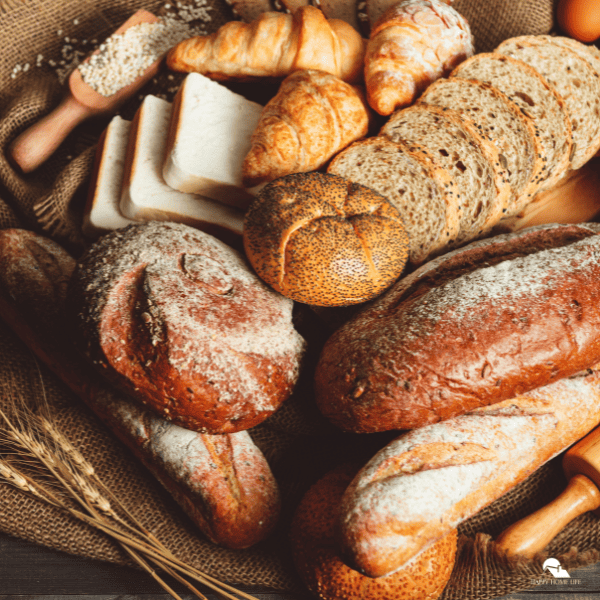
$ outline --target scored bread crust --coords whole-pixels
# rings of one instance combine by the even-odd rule
[[[382,135],[357,141],[335,157],[328,167],[328,172],[372,188],[384,196],[400,211],[409,236],[410,248],[410,261],[415,264],[421,263],[434,253],[444,248],[455,240],[459,231],[458,200],[451,174],[432,160],[428,151],[416,144],[409,146],[401,142],[394,142]],[[420,198],[410,189],[413,182],[420,185],[428,184],[429,194]],[[423,218],[427,219],[427,223],[422,223]]]
[[[497,404],[478,409],[454,419],[405,433],[376,454],[354,479],[344,494],[338,524],[341,549],[352,565],[371,577],[379,577],[396,570],[443,538],[461,523],[514,487],[542,465],[592,430],[600,421],[600,373],[589,368],[584,372]]]
[[[581,57],[580,53],[573,50],[565,45],[560,45],[552,42],[550,37],[522,36],[506,40],[496,48],[496,52],[520,59],[534,67],[552,85],[563,98],[572,123],[573,149],[570,168],[579,169],[595,154],[600,146],[600,77],[589,61]]]
[[[530,119],[523,114],[516,104],[501,91],[489,84],[475,80],[454,77],[447,79],[441,79],[429,86],[419,99],[418,103],[431,104],[442,107],[453,108],[478,128],[479,132],[498,148],[500,159],[507,171],[512,191],[511,197],[504,216],[510,216],[517,213],[529,203],[539,188],[544,166],[540,136]]]
[[[563,178],[569,167],[572,148],[572,128],[565,102],[552,85],[535,69],[526,62],[494,52],[478,54],[459,65],[449,76],[480,80],[488,83],[508,96],[533,123],[540,136],[543,146],[544,169],[540,176],[541,189],[550,188]]]
[[[454,530],[399,570],[385,577],[372,579],[345,565],[340,556],[336,536],[336,528],[342,496],[359,469],[353,465],[341,465],[328,473],[310,488],[301,501],[295,513],[290,530],[290,539],[295,566],[305,584],[312,593],[323,600],[434,600],[441,594],[451,575],[456,554],[457,534]]]
[[[497,148],[487,139],[482,136],[474,125],[462,118],[458,111],[428,105],[418,104],[405,109],[396,111],[379,132],[393,141],[401,141],[410,145],[415,143],[428,149],[434,162],[450,171],[453,175],[459,200],[460,228],[457,243],[471,240],[490,230],[505,214],[511,191],[507,173],[501,164]]]
[[[315,374],[316,401],[322,413],[341,429],[358,433],[414,428],[444,420],[481,406],[499,402],[523,392],[549,383],[600,362],[600,339],[596,332],[600,316],[600,292],[596,283],[600,275],[600,239],[597,224],[545,226],[485,239],[433,260],[408,276],[338,329],[324,345]]]
[[[294,328],[291,319],[292,303],[269,289],[253,272],[240,254],[212,237],[185,225],[152,222],[133,225],[106,235],[90,248],[77,266],[70,283],[67,304],[76,344],[98,370],[133,398],[164,418],[182,427],[203,433],[230,433],[247,429],[263,421],[289,396],[298,376],[304,341]]]

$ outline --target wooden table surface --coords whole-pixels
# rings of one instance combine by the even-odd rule
[[[0,534],[0,600],[70,600],[74,598],[85,600],[171,600],[169,596],[145,574],[134,569],[75,557]],[[566,583],[540,585],[525,592],[515,593],[498,600],[589,600],[600,597],[600,563],[571,573],[571,580]],[[309,594],[281,594],[263,589],[242,588],[261,600],[313,600]],[[175,582],[173,586],[184,600],[193,600],[193,596]],[[206,591],[208,600],[219,600],[219,596]]]

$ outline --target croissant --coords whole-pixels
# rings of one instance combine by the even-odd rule
[[[429,84],[448,73],[462,61],[474,54],[473,41],[467,21],[454,8],[439,0],[405,0],[385,11],[374,25],[367,46],[365,61],[365,80],[368,101],[371,107],[382,115],[389,115],[397,109],[410,105]]]
[[[243,182],[246,187],[251,187],[291,173],[307,172],[317,169],[335,154],[354,141],[366,135],[369,127],[370,117],[368,105],[361,90],[328,73],[315,70],[303,70],[289,75],[282,83],[276,96],[269,101],[263,110],[251,140],[251,146],[242,166]]]
[[[211,35],[190,38],[181,42],[171,49],[167,56],[167,66],[174,71],[189,72],[195,71],[217,80],[251,80],[255,78],[283,78],[294,71],[304,69],[319,69],[333,74],[345,81],[354,82],[361,79],[366,42],[352,26],[339,19],[326,19],[320,10],[312,6],[302,6],[293,15],[267,11],[250,23],[235,21],[228,22]]]

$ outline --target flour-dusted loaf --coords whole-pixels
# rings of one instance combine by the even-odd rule
[[[419,104],[394,113],[381,130],[381,134],[395,141],[401,141],[410,145],[414,143],[424,146],[429,152],[435,162],[452,174],[458,199],[459,221],[460,232],[457,240],[463,242],[479,236],[496,224],[505,213],[511,193],[508,175],[500,160],[498,149],[478,132],[476,127],[463,119],[458,111]]]
[[[507,40],[498,46],[497,52],[522,60],[533,67],[554,86],[564,100],[571,122],[574,148],[570,165],[572,169],[580,168],[600,149],[600,76],[588,60],[584,59],[579,53],[564,45],[554,43],[552,37],[522,36]]]
[[[258,123],[263,107],[198,73],[190,73],[185,79],[174,100],[162,171],[165,182],[171,187],[182,192],[197,194],[242,209],[246,209],[254,196],[245,189],[242,180],[242,166],[245,156],[250,148],[250,139]]]
[[[463,78],[474,79],[488,83],[508,96],[533,123],[540,136],[543,147],[544,172],[542,176],[541,188],[549,188],[564,177],[569,167],[572,150],[572,130],[570,120],[565,103],[554,87],[532,67],[523,61],[496,53],[478,54],[459,65],[450,75]]]
[[[494,86],[478,81],[455,77],[441,79],[429,86],[420,98],[418,102],[456,110],[465,118],[470,120],[486,138],[490,140],[499,151],[499,160],[506,169],[511,189],[511,197],[507,207],[506,216],[515,214],[531,200],[539,188],[544,169],[540,136],[529,118],[524,115],[516,104]]]
[[[152,222],[133,226],[107,234],[91,247],[76,268],[70,285],[69,306],[76,343],[97,369],[133,398],[166,419],[185,428],[204,433],[229,433],[250,428],[265,419],[288,397],[297,379],[304,341],[294,328],[291,319],[292,303],[264,285],[240,254],[211,236],[181,224]]]
[[[232,243],[239,239],[243,229],[243,214],[234,208],[199,195],[179,191],[172,188],[165,182],[162,172],[172,111],[172,106],[169,102],[148,94],[141,104],[133,120],[128,142],[120,204],[121,211],[127,218],[137,221],[157,220],[179,222],[194,226],[223,240]]]
[[[316,400],[322,412],[335,424],[347,431],[362,432],[415,428],[452,417],[484,405],[493,404],[585,369],[600,361],[600,286],[600,238],[596,224],[544,226],[480,241],[435,259],[395,284],[386,293],[337,330],[325,344],[315,374]]]
[[[101,135],[97,145],[94,164],[90,181],[83,220],[83,233],[88,237],[92,238],[111,230],[126,226],[133,221],[122,216],[120,209],[120,197],[123,178],[126,150],[131,123],[119,116],[115,116]]]
[[[445,169],[432,161],[427,151],[414,145],[409,148],[406,144],[394,142],[383,136],[377,136],[356,142],[335,157],[328,167],[328,172],[372,188],[387,198],[401,213],[409,238],[411,263],[420,264],[433,253],[454,241],[458,234],[459,226],[458,200],[451,174]]]
[[[414,560],[454,530],[457,526],[515,486],[543,464],[585,435],[600,422],[600,374],[590,369],[575,376],[444,422],[422,428],[402,435],[374,456],[351,483],[344,495],[338,527],[342,553],[350,565],[371,577],[379,577],[403,567],[409,561]]]

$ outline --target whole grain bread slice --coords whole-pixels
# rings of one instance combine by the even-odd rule
[[[532,122],[539,135],[543,147],[541,151],[544,166],[539,178],[542,189],[553,187],[566,173],[569,167],[572,144],[571,124],[564,101],[558,94],[554,87],[532,67],[522,61],[497,53],[479,53],[462,63],[451,73],[451,77],[458,77],[478,80],[489,83],[509,97]]]
[[[522,36],[504,41],[495,51],[523,60],[533,67],[554,86],[565,102],[571,122],[574,148],[571,160],[571,168],[577,169],[587,162],[600,148],[600,77],[588,60],[584,59],[579,53],[566,46],[552,42],[550,37]]]
[[[489,84],[475,80],[456,78],[441,79],[429,86],[418,102],[442,107],[455,108],[465,118],[471,120],[482,134],[494,144],[499,151],[500,161],[507,170],[512,192],[505,216],[516,214],[532,199],[539,187],[539,178],[543,171],[542,146],[539,134],[532,123],[506,95]]]
[[[459,210],[459,234],[455,242],[461,243],[475,238],[488,231],[504,216],[511,192],[507,171],[501,165],[498,151],[493,144],[479,133],[476,127],[454,110],[422,104],[418,104],[396,112],[382,128],[381,133],[396,142],[404,142],[410,145],[417,143],[425,147],[433,158],[434,162],[451,173],[456,185]]]
[[[355,142],[335,157],[328,167],[329,172],[369,187],[383,195],[401,212],[410,242],[410,262],[421,263],[429,256],[442,249],[454,239],[458,232],[457,200],[450,173],[442,168],[436,167],[426,151],[415,146],[410,148],[405,144],[393,142],[381,135]]]

